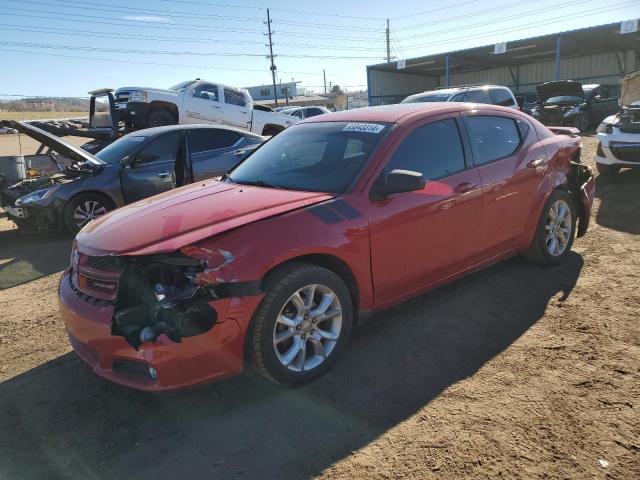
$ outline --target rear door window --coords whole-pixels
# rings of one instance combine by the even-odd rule
[[[495,88],[497,89],[491,89],[491,94],[494,104],[500,106],[511,107],[515,106],[514,100],[511,95],[507,90],[500,88],[501,89]]]
[[[446,119],[418,127],[405,138],[395,151],[385,169],[385,174],[389,174],[393,169],[400,169],[421,172],[426,180],[433,180],[445,177],[465,169],[465,159],[459,131],[455,119]]]
[[[194,154],[233,146],[241,137],[239,133],[223,129],[213,129],[200,128],[190,130],[189,135],[189,148],[191,153]]]
[[[242,92],[236,91],[228,88],[224,88],[224,93],[225,103],[238,106],[242,106],[242,107],[246,106],[246,100]]]
[[[476,164],[482,165],[499,159],[512,156],[518,149],[521,143],[521,135],[515,120],[509,117],[495,116],[482,116],[466,116],[465,121],[469,134],[470,139],[476,155]]]

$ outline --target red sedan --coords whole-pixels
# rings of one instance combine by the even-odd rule
[[[176,389],[240,373],[247,359],[266,377],[278,383],[293,385],[309,381],[327,371],[346,347],[355,320],[372,311],[385,308],[519,253],[540,264],[556,264],[569,254],[574,238],[587,230],[594,191],[592,171],[579,164],[580,139],[572,129],[550,129],[516,110],[495,106],[458,103],[432,103],[372,108],[320,116],[293,126],[261,146],[222,181],[206,181],[128,205],[88,224],[77,236],[70,266],[60,281],[60,306],[74,350],[99,374],[115,382],[147,390]]]

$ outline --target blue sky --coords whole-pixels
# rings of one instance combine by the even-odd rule
[[[261,0],[250,2],[236,0],[0,0],[0,62],[3,74],[0,83],[0,94],[75,96],[96,88],[128,86],[167,87],[184,80],[201,77],[236,86],[247,86],[270,82],[265,32],[266,8],[271,8],[278,79],[282,81],[298,80],[311,90],[322,91],[322,69],[327,71],[327,80],[355,90],[364,89],[366,82],[365,65],[382,62],[386,54],[385,39],[386,18],[390,18],[392,57],[404,58],[511,40],[640,17],[640,0],[582,1],[556,0],[455,0],[439,2],[417,2],[413,0],[304,2],[287,0]]]

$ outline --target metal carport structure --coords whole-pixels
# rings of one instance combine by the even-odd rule
[[[370,105],[396,103],[411,94],[435,88],[452,85],[489,83],[509,86],[515,93],[533,91],[538,83],[558,79],[572,79],[587,83],[603,83],[616,84],[625,73],[638,68],[640,61],[640,32],[621,34],[621,23],[615,23],[506,42],[505,53],[494,53],[494,44],[490,45],[367,66],[367,81]]]

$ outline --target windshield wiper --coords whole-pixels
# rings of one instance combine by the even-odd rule
[[[235,180],[230,177],[227,177],[227,179],[233,182],[241,185],[245,185],[263,187],[278,189],[283,189],[286,188],[263,180],[248,181],[242,182],[240,182]]]

